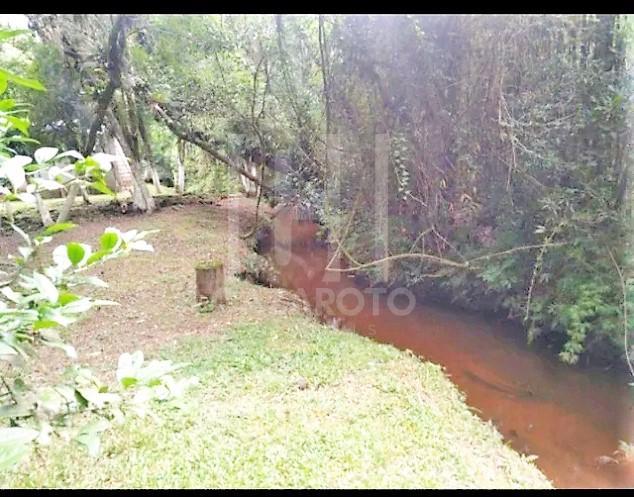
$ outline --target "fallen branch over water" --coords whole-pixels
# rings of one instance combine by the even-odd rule
[[[457,261],[429,254],[419,253],[407,253],[392,255],[366,263],[360,264],[347,268],[336,268],[326,267],[326,271],[337,272],[351,272],[381,264],[390,261],[406,259],[419,259],[431,261],[441,265],[463,269],[476,269],[480,266],[475,265],[476,262],[483,261],[517,252],[535,249],[540,249],[563,246],[568,244],[568,242],[557,242],[551,243],[520,246],[506,250],[469,259],[462,261]]]

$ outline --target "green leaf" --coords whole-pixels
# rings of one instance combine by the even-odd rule
[[[6,112],[11,110],[15,107],[16,103],[17,102],[13,99],[2,99],[4,100],[0,100],[0,111],[2,112]],[[0,89],[3,80],[6,84],[6,81],[1,78],[0,79]],[[0,90],[0,94],[2,93]]]
[[[76,389],[75,388],[74,393],[75,399],[80,407],[84,409],[88,407],[88,400]]]
[[[66,314],[81,314],[87,312],[92,306],[92,302],[86,298],[82,298],[84,299],[79,299],[71,302],[64,306],[61,310]]]
[[[114,249],[119,241],[119,237],[117,233],[111,232],[105,232],[100,238],[100,245],[103,251],[110,251]]]
[[[84,160],[79,160],[75,162],[73,166],[75,171],[78,175],[81,175],[85,173],[87,167],[86,163],[86,159],[82,159]]]
[[[0,68],[0,77],[1,77],[18,85],[29,88],[39,91],[46,91],[46,89],[39,81],[22,77],[14,74],[4,69]]]
[[[110,426],[109,422],[102,418],[98,420],[91,422],[84,426],[75,439],[79,443],[85,446],[92,457],[98,456],[100,451],[100,434]]]
[[[21,394],[25,393],[28,389],[23,379],[19,378],[14,379],[13,390],[16,393]]]
[[[0,95],[4,93],[7,89],[8,85],[6,78],[2,77],[0,77]]]
[[[64,351],[67,356],[72,359],[77,359],[77,353],[75,349],[72,345],[61,342],[49,342],[44,342],[47,346],[60,349]]]
[[[114,192],[105,184],[105,182],[100,181],[97,181],[89,183],[90,187],[104,194],[110,195],[114,196]]]
[[[24,297],[23,295],[19,293],[14,291],[13,289],[8,286],[0,287],[0,293],[2,293],[6,299],[14,303],[19,304],[23,301]],[[0,341],[0,348],[2,343]]]
[[[53,414],[56,414],[60,412],[66,400],[52,387],[46,387],[40,391],[37,398],[38,407],[39,406]]]
[[[15,143],[23,143],[40,144],[37,140],[23,136],[24,135],[15,135],[6,138],[7,143],[8,142]]]
[[[26,174],[23,167],[33,162],[30,157],[20,155],[16,155],[3,162],[2,167],[3,176],[7,178],[15,190],[22,190],[26,185]]]
[[[124,388],[128,388],[138,383],[138,379],[133,377],[124,377],[120,379],[120,382]]]
[[[24,443],[8,444],[4,444],[0,443],[0,470],[8,470],[20,462],[28,453],[30,449],[29,445]]]
[[[29,236],[21,229],[16,225],[15,224],[11,224],[12,229],[18,233],[27,243],[30,247],[32,244],[32,242]]]
[[[72,302],[79,300],[80,297],[74,294],[67,292],[60,293],[58,303],[59,301],[60,305],[64,306]]]
[[[110,251],[111,250],[101,250],[94,252],[87,260],[87,265],[89,265],[102,259],[108,255],[109,255]]]
[[[60,324],[55,321],[51,320],[44,319],[36,321],[33,325],[33,329],[36,330],[47,328],[55,328],[60,326]]]
[[[68,150],[56,156],[55,159],[58,160],[62,158],[67,157],[69,156],[74,158],[77,160],[84,160],[84,158],[78,151],[74,150]]]
[[[26,118],[20,118],[15,116],[9,115],[5,115],[6,120],[10,123],[19,131],[24,135],[28,135],[29,131],[30,121]]]
[[[34,157],[37,163],[41,164],[49,161],[54,158],[58,154],[59,149],[55,147],[39,147],[34,153]]]
[[[17,353],[15,349],[6,343],[0,342],[0,356],[5,355],[17,355]]]
[[[38,291],[48,300],[53,304],[57,303],[58,298],[59,294],[58,290],[49,278],[44,275],[40,273],[34,272],[33,275],[33,279]]]
[[[87,276],[89,277],[85,277],[83,281],[86,283],[97,287],[106,288],[109,286],[106,282],[95,276]]]
[[[14,30],[0,29],[0,42],[4,42],[6,40],[22,34],[29,33],[29,30],[23,29]]]
[[[50,226],[45,229],[43,233],[45,235],[50,235],[62,232],[67,231],[77,226],[77,225],[71,222],[67,222],[63,223],[57,223]]]
[[[5,428],[0,428],[0,469],[6,470],[9,469],[22,460],[22,459],[29,451],[31,442],[38,436],[39,432],[35,430],[21,427],[7,427]]]
[[[83,259],[85,255],[85,250],[79,243],[71,242],[66,245],[67,249],[67,254],[68,258],[74,266],[77,266]]]
[[[20,403],[11,405],[4,405],[0,406],[0,418],[13,418],[28,417],[32,415],[33,411],[33,406],[25,402]]]
[[[79,387],[76,389],[82,397],[83,397],[97,408],[103,408],[107,404],[112,404],[120,402],[121,399],[119,395],[107,392],[107,388],[97,388],[93,386],[89,386],[85,387]]]
[[[154,250],[152,246],[144,240],[139,240],[133,242],[129,244],[129,248],[133,250],[153,252]]]

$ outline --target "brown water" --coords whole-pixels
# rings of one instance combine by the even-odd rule
[[[558,488],[592,488],[634,487],[634,463],[628,463],[616,454],[620,440],[634,440],[634,430],[631,387],[627,386],[628,378],[610,376],[567,366],[546,354],[537,354],[517,338],[517,330],[505,322],[420,303],[408,315],[398,316],[389,310],[385,294],[376,300],[370,293],[362,302],[356,296],[363,288],[345,274],[324,271],[331,255],[327,249],[312,243],[317,229],[315,224],[295,222],[290,215],[278,215],[274,227],[274,243],[270,253],[286,287],[299,293],[321,314],[336,318],[345,327],[384,343],[390,343],[401,349],[409,349],[424,358],[444,366],[452,381],[466,394],[467,402],[484,420],[492,420],[508,442],[518,451],[539,456],[536,463]],[[342,297],[337,306],[323,296],[325,290]],[[351,310],[361,302],[362,306],[358,312],[346,313],[346,308]]]

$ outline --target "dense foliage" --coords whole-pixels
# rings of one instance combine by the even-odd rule
[[[492,258],[473,271],[409,260],[394,261],[392,277],[439,293],[471,307],[505,309],[510,316],[524,321],[531,339],[544,332],[565,336],[560,356],[564,361],[575,362],[582,350],[608,343],[622,345],[621,291],[611,253],[622,262],[625,243],[622,216],[625,192],[626,145],[629,139],[625,118],[632,86],[625,72],[625,23],[619,16],[562,16],[404,17],[350,17],[336,26],[338,61],[333,67],[334,120],[345,138],[347,160],[344,175],[369,177],[364,198],[371,198],[374,137],[386,134],[390,143],[389,254],[418,250],[459,261],[523,246],[563,243],[559,246],[523,250]],[[372,245],[361,239],[350,244],[349,250],[362,260]],[[433,271],[433,278],[420,277]]]

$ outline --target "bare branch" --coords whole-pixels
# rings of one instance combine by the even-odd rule
[[[506,250],[473,258],[462,262],[429,254],[419,253],[404,253],[389,256],[363,264],[358,264],[349,268],[326,268],[327,271],[338,272],[351,272],[381,264],[390,261],[408,259],[418,259],[427,260],[442,265],[456,268],[469,270],[478,269],[474,262],[487,260],[517,252],[548,247],[556,247],[566,245],[568,242],[559,242],[557,243],[548,243],[536,245],[529,245],[516,247]]]
[[[159,118],[172,132],[182,140],[193,144],[205,151],[215,159],[238,172],[262,188],[271,190],[261,182],[259,178],[247,171],[223,154],[210,145],[208,141],[201,138],[204,134],[194,132],[183,127],[170,117],[165,109],[157,102],[152,102],[151,106],[155,116]]]
[[[108,61],[107,65],[109,77],[108,85],[98,100],[95,118],[90,128],[86,144],[83,151],[84,155],[89,155],[94,149],[97,133],[101,127],[105,116],[106,111],[112,100],[115,90],[121,86],[121,73],[122,59],[126,41],[125,30],[129,22],[129,16],[123,15],[119,15],[114,24],[109,39],[109,44]]]

